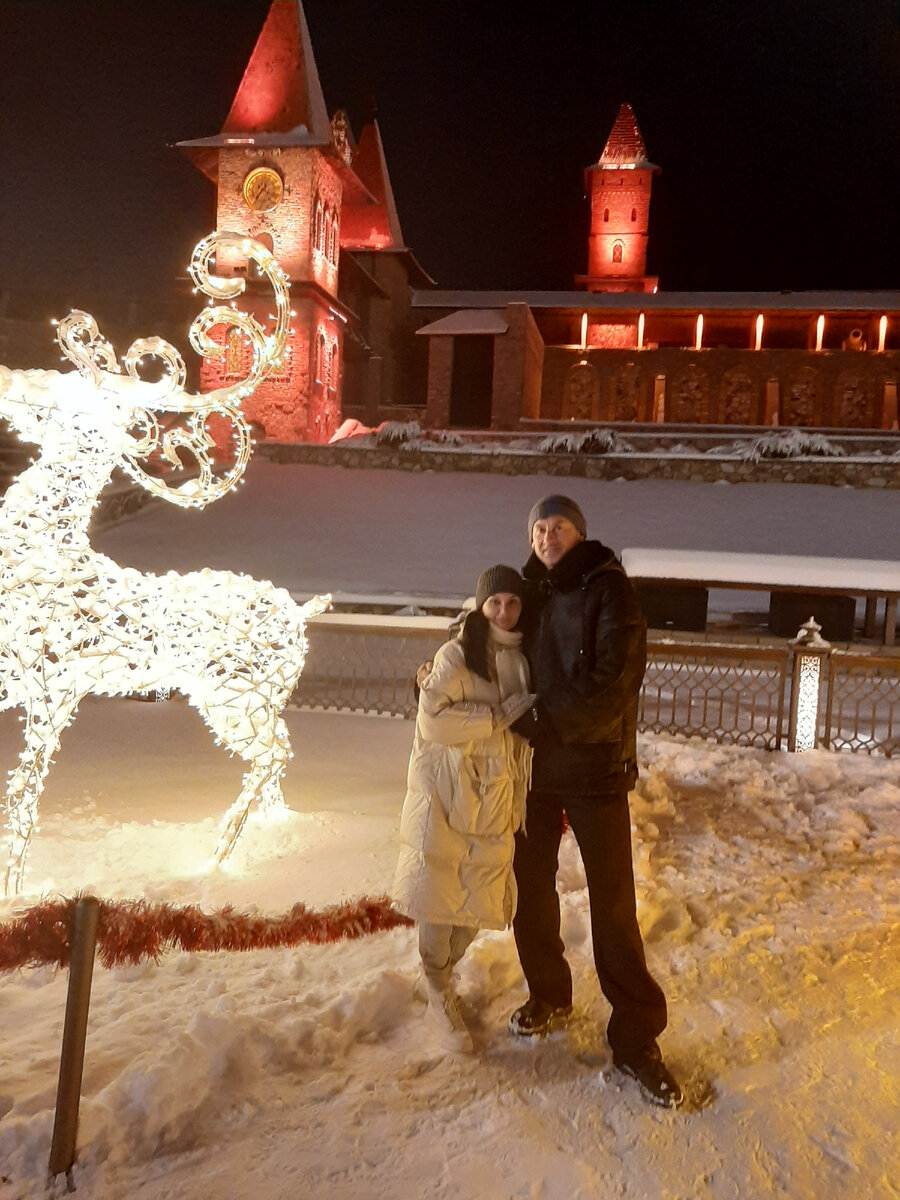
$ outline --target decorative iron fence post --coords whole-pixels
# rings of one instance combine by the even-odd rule
[[[827,660],[831,652],[831,644],[820,637],[821,627],[812,616],[801,626],[796,637],[792,640],[793,658],[790,699],[789,748],[792,752],[800,752],[816,748],[818,741],[818,718],[820,685],[823,661]]]
[[[94,896],[82,896],[75,904],[69,966],[69,977],[56,1107],[49,1166],[51,1179],[65,1171],[68,1192],[75,1191],[72,1169],[75,1160],[77,1127],[92,976],[97,935],[99,901]]]

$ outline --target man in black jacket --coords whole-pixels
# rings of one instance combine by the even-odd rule
[[[607,1034],[616,1068],[637,1079],[648,1099],[671,1108],[681,1103],[681,1090],[663,1062],[655,1039],[666,1026],[666,999],[647,969],[635,908],[628,793],[636,781],[636,728],[639,694],[646,662],[646,625],[633,589],[614,553],[598,541],[586,540],[585,519],[578,505],[564,496],[552,495],[537,503],[529,515],[529,534],[533,552],[523,571],[527,586],[525,647],[531,666],[536,705],[512,727],[532,742],[534,749],[532,786],[527,803],[526,831],[517,835],[514,864],[519,896],[513,931],[530,996],[510,1019],[510,1032],[521,1037],[540,1036],[566,1023],[572,1004],[572,980],[560,935],[560,912],[555,880],[565,814],[579,844],[588,884],[595,965],[602,989],[612,1008]]]

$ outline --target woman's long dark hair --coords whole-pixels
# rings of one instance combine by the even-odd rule
[[[489,628],[489,622],[480,609],[475,609],[466,616],[459,638],[463,650],[465,662],[468,670],[490,682],[487,654],[487,644]]]

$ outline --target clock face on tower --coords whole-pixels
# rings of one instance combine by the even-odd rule
[[[283,198],[284,187],[282,179],[278,172],[269,167],[258,167],[251,170],[244,179],[242,187],[242,194],[244,201],[251,210],[258,212],[266,212],[275,209]]]

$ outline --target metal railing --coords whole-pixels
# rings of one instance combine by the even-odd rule
[[[721,743],[772,749],[780,748],[787,731],[786,717],[791,658],[790,648],[667,642],[648,642],[648,663],[643,685],[638,727],[645,732],[668,732],[711,739]]]
[[[639,725],[642,731],[701,737],[725,744],[771,749],[786,748],[798,697],[793,644],[767,645],[677,641],[668,637],[648,642],[648,664],[642,692]],[[413,717],[417,708],[413,686],[416,669],[447,639],[447,619],[329,614],[308,623],[309,649],[304,670],[291,703],[299,707]],[[891,756],[900,754],[900,655],[828,650],[820,684],[817,723],[819,744],[830,748]]]
[[[294,706],[413,717],[418,704],[413,690],[417,666],[432,657],[439,646],[446,640],[449,622],[445,619],[327,614],[311,620],[307,628],[309,647],[302,675],[292,700]]]
[[[825,702],[822,711],[823,719],[820,731],[820,742],[831,749],[883,754],[888,757],[900,756],[900,657],[860,654],[847,651],[833,651],[830,656],[825,686]]]

